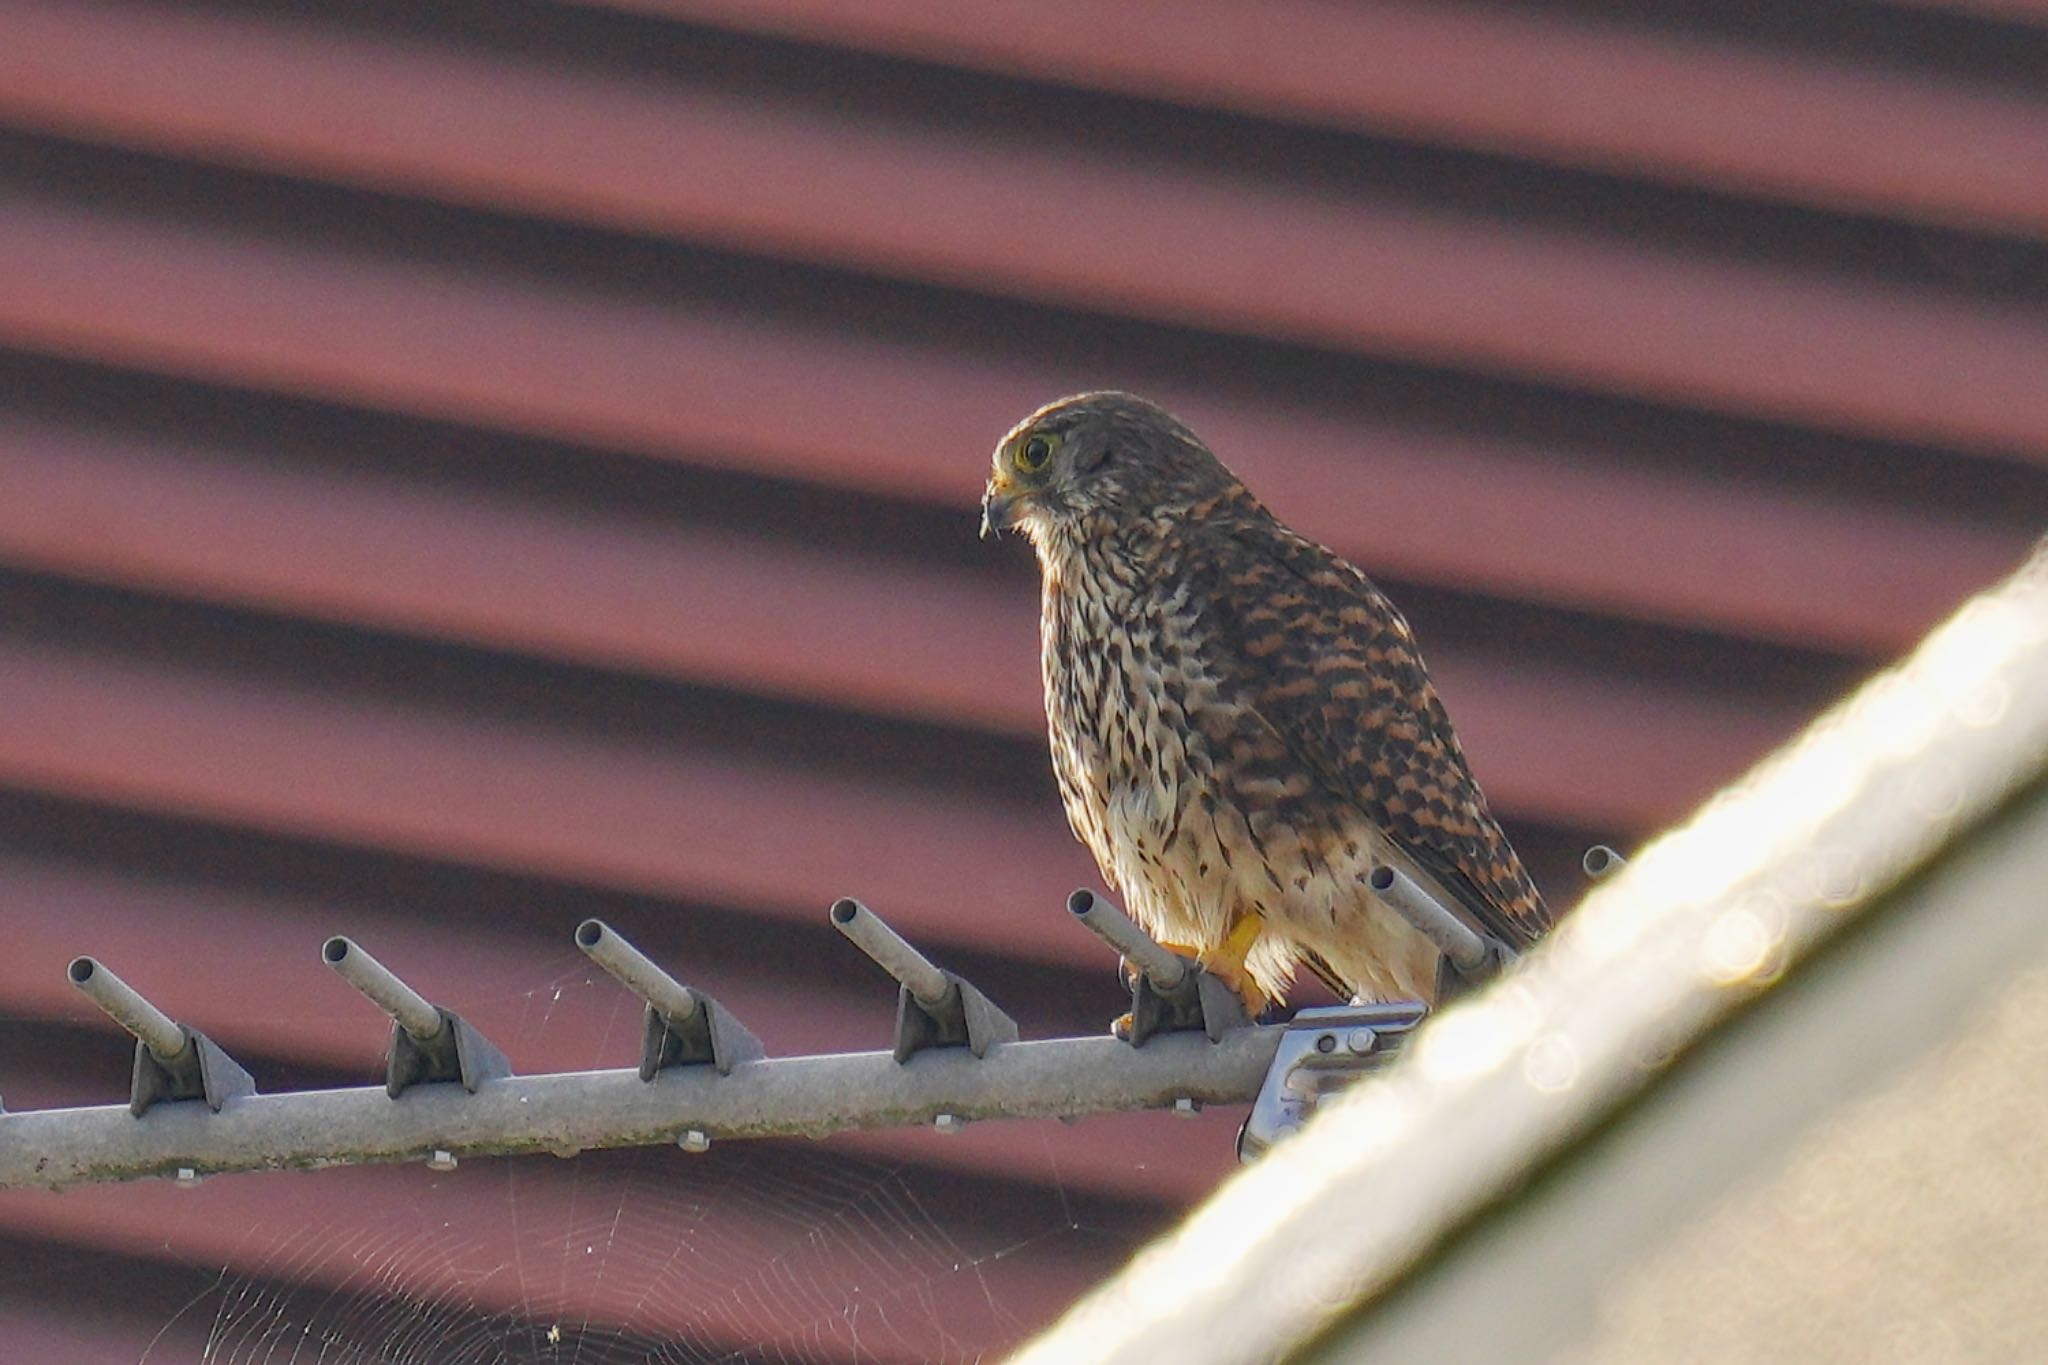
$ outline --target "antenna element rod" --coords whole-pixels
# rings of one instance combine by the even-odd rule
[[[342,977],[395,1019],[406,1032],[417,1041],[425,1042],[437,1037],[444,1025],[441,1014],[433,1005],[398,978],[366,951],[346,936],[335,936],[326,941],[322,949],[323,959]]]

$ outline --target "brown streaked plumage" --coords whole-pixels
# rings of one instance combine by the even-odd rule
[[[1033,413],[999,444],[983,506],[983,531],[1019,528],[1036,548],[1042,574],[1042,671],[1054,768],[1070,824],[1141,924],[1158,939],[1199,953],[1214,969],[1278,998],[1303,962],[1349,993],[1369,998],[1435,996],[1436,948],[1370,894],[1365,878],[1374,864],[1388,861],[1442,889],[1507,946],[1524,948],[1548,930],[1550,914],[1488,809],[1401,614],[1357,568],[1279,523],[1190,430],[1157,406],[1125,393],[1099,392],[1062,399]]]

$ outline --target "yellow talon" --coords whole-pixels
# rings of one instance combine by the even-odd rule
[[[1267,999],[1250,978],[1245,965],[1246,957],[1264,929],[1264,918],[1255,911],[1247,911],[1239,917],[1220,944],[1210,948],[1160,940],[1159,946],[1178,955],[1192,959],[1204,970],[1221,980],[1238,995],[1249,1017],[1256,1018],[1268,1004]],[[1127,1039],[1132,1025],[1132,1016],[1126,1013],[1111,1024],[1111,1033]],[[1122,963],[1126,980],[1135,986],[1132,964]]]
[[[1221,944],[1211,952],[1215,960],[1229,963],[1241,969],[1251,948],[1264,929],[1264,919],[1257,911],[1248,911],[1241,915]]]
[[[1266,1005],[1266,998],[1249,976],[1246,966],[1246,957],[1264,929],[1264,918],[1254,910],[1242,914],[1221,943],[1196,954],[1196,960],[1205,970],[1221,979],[1238,994],[1249,1016],[1256,1018]]]

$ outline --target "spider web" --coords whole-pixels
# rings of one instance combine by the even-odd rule
[[[260,1256],[239,1261],[186,1310],[210,1316],[200,1360],[216,1365],[311,1361],[350,1365],[465,1365],[504,1361],[670,1365],[712,1361],[970,1360],[1029,1326],[1005,1305],[983,1269],[1019,1248],[971,1252],[929,1213],[903,1170],[853,1158],[782,1150],[737,1150],[664,1174],[646,1167],[559,1206],[519,1188],[530,1160],[479,1164],[475,1177],[451,1172],[419,1199],[414,1224],[341,1234],[311,1224],[277,1235]],[[465,1179],[498,1185],[509,1218],[486,1229],[437,1215],[439,1194]],[[1054,1224],[1041,1235],[1054,1237],[1074,1229]]]
[[[219,1177],[177,1195],[178,1212],[202,1225],[239,1229],[226,1253],[197,1265],[204,1283],[140,1355],[143,1365],[195,1361],[202,1365],[694,1365],[698,1362],[978,1361],[1020,1341],[1159,1228],[1161,1210],[1062,1179],[1056,1148],[1079,1137],[1049,1122],[1012,1125],[1044,1156],[1006,1178],[959,1172],[922,1159],[877,1158],[872,1142],[719,1142],[702,1155],[664,1149],[465,1161],[452,1171],[386,1167]],[[587,1064],[619,1066],[622,1040],[638,1036],[638,1004],[573,954],[542,987],[483,989],[457,1006],[519,1056],[521,1045],[579,1010],[603,1015],[604,1056]],[[953,1141],[921,1133],[908,1146]]]

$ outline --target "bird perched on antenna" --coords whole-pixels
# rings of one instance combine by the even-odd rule
[[[1372,892],[1372,869],[1393,866],[1511,950],[1529,946],[1550,927],[1550,913],[1486,805],[1401,614],[1356,567],[1280,523],[1187,427],[1159,407],[1127,393],[1094,392],[1057,400],[1027,417],[998,444],[982,506],[982,535],[1017,528],[1035,547],[1042,574],[1042,669],[1053,764],[1069,823],[1143,928],[1236,987],[1252,1011],[1283,996],[1297,965],[1307,965],[1343,996],[1435,1000],[1439,948]]]

